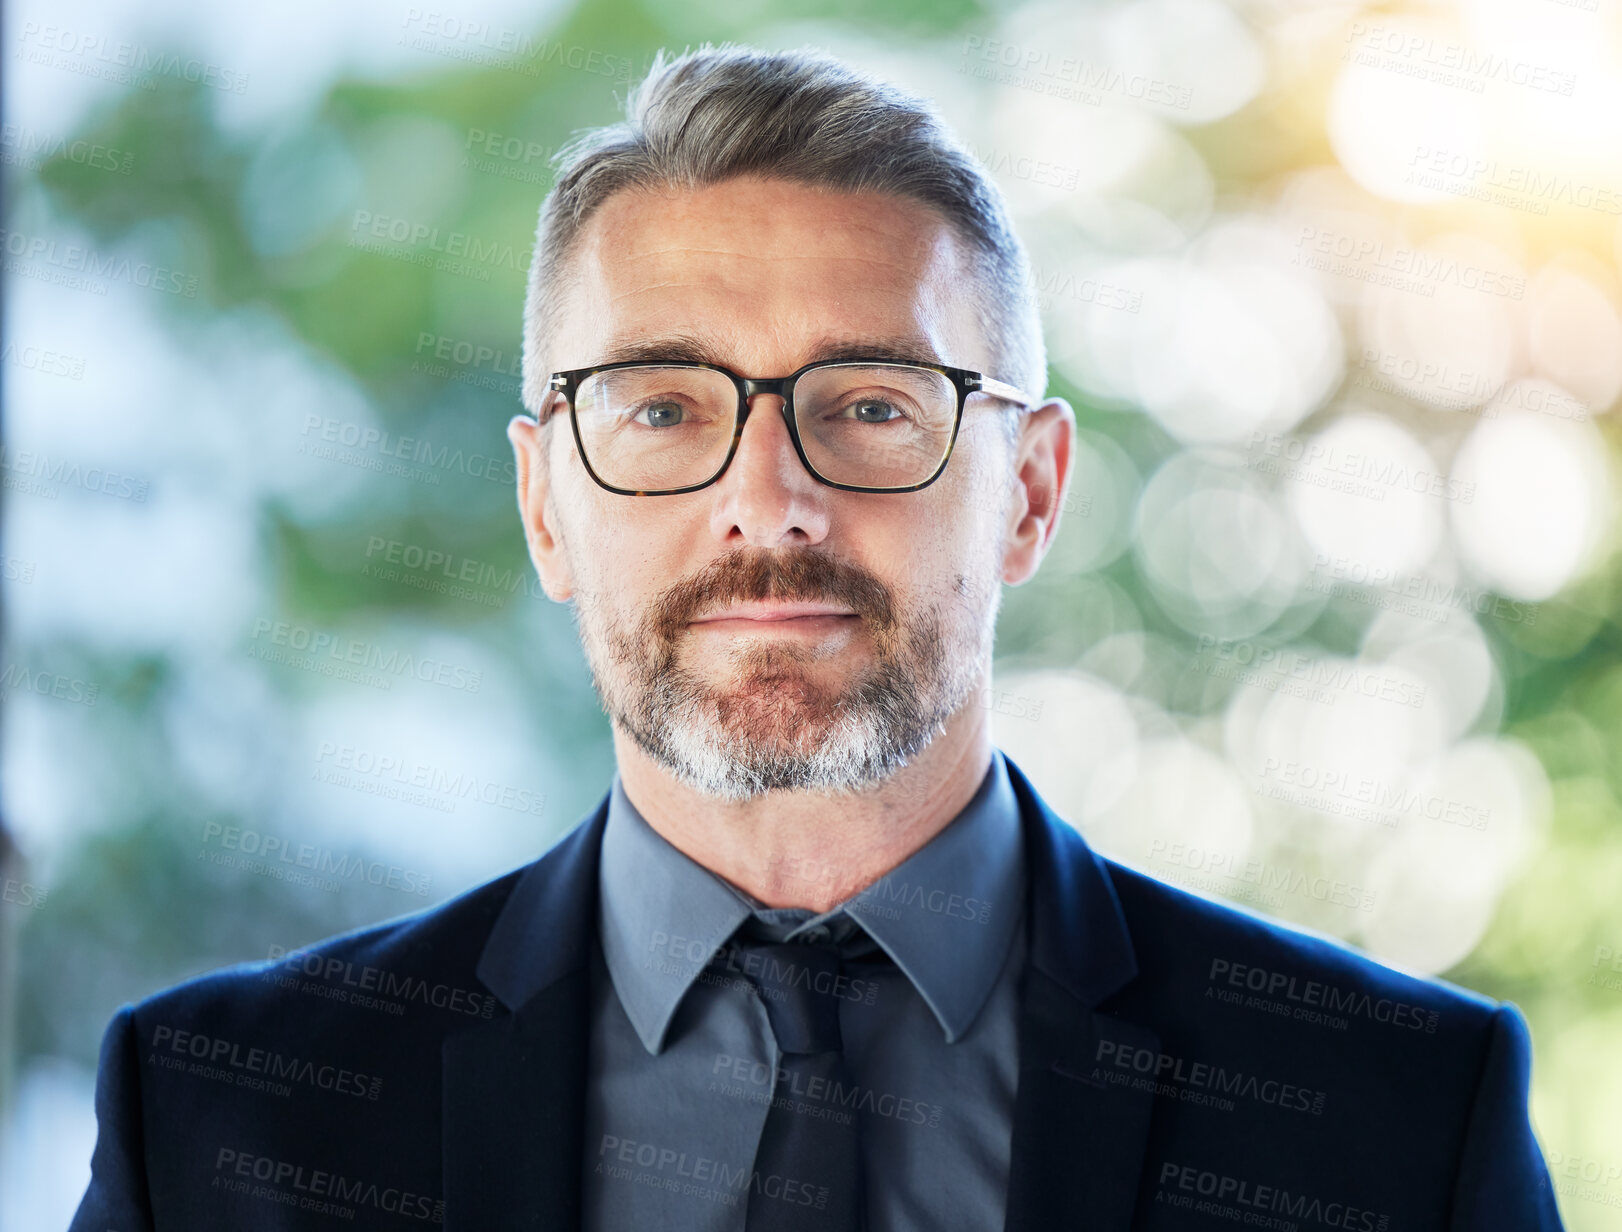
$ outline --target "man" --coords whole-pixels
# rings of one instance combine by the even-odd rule
[[[335,939],[279,963],[233,967],[123,1009],[106,1032],[98,1090],[99,1142],[76,1230],[443,1225],[455,1229],[1206,1228],[1214,1215],[1252,1226],[1393,1229],[1558,1228],[1551,1187],[1526,1115],[1529,1040],[1514,1008],[1384,969],[1337,947],[1198,899],[1096,857],[989,740],[983,706],[1000,585],[1026,581],[1051,543],[1069,473],[1073,413],[1061,399],[1040,400],[1045,364],[1024,261],[996,191],[920,102],[820,56],[728,50],[657,61],[622,126],[577,141],[543,210],[526,315],[525,405],[511,426],[524,534],[548,596],[571,605],[612,729],[619,771],[600,805],[537,862],[435,909]]]

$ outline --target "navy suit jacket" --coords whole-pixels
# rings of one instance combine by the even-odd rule
[[[1019,1071],[1005,1228],[1020,1232],[1209,1229],[1235,1224],[1383,1232],[1560,1228],[1551,1183],[1528,1121],[1529,1037],[1517,1011],[1454,987],[1405,977],[1336,946],[1185,893],[1096,856],[1009,762],[1027,841],[1029,958],[1020,996]],[[194,979],[117,1012],[104,1037],[96,1095],[99,1135],[73,1232],[309,1228],[442,1226],[456,1232],[579,1227],[583,1170],[591,1166],[581,1135],[589,1029],[588,977],[594,953],[598,856],[607,796],[592,814],[537,861],[432,909],[333,939],[281,961],[238,965]]]

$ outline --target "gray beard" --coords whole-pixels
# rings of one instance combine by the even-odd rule
[[[745,551],[723,560],[660,598],[635,623],[604,615],[604,604],[582,594],[575,613],[595,687],[610,718],[642,751],[690,789],[708,797],[737,803],[773,790],[830,794],[858,792],[891,776],[931,743],[973,694],[990,647],[990,622],[983,611],[963,613],[949,638],[940,606],[932,606],[915,618],[897,617],[887,589],[869,576],[805,552],[785,565],[773,556]],[[730,654],[736,685],[719,691],[677,664],[677,644],[689,618],[733,599],[769,599],[849,602],[870,633],[877,651],[877,665],[831,691],[814,684],[802,668],[820,656],[815,648],[740,638]]]

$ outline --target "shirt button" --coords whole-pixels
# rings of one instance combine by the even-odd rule
[[[806,931],[800,939],[809,944],[822,944],[828,941],[830,936],[829,930],[824,926],[819,925]]]

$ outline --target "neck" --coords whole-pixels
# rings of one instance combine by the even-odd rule
[[[991,747],[984,708],[970,703],[953,716],[926,749],[888,779],[860,793],[832,796],[775,790],[742,802],[721,801],[690,790],[616,729],[613,737],[625,794],[653,829],[681,852],[769,907],[801,907],[824,912],[877,881],[930,841],[963,810],[980,786],[990,765]]]

